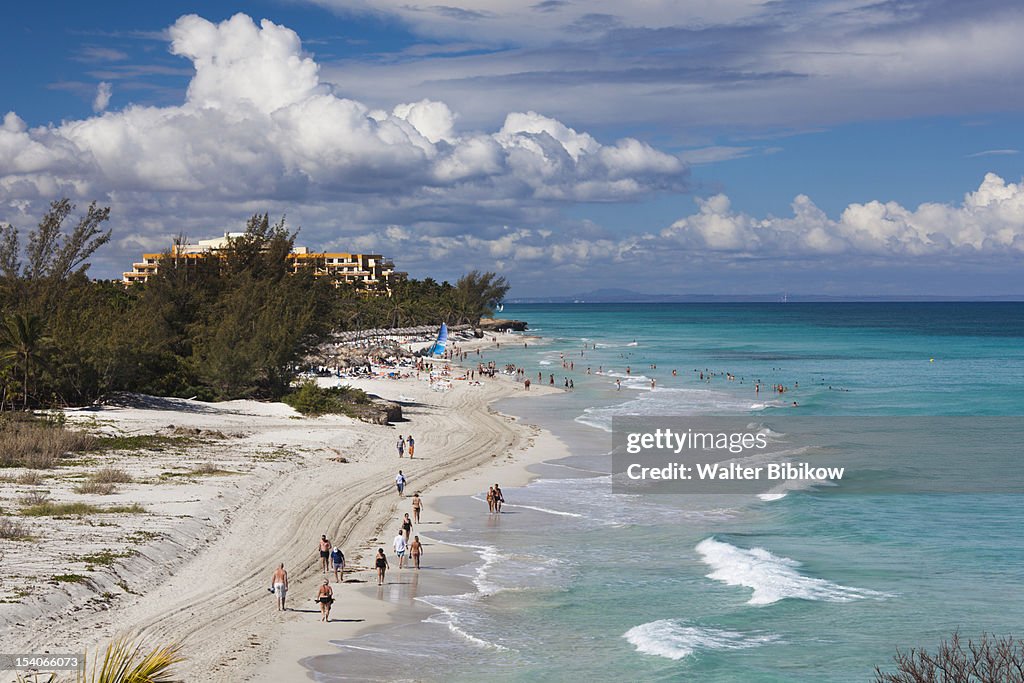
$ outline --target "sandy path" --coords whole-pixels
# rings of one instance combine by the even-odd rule
[[[341,418],[274,420],[255,414],[250,418],[262,443],[303,444],[311,453],[289,471],[261,472],[243,484],[239,502],[226,509],[224,524],[192,558],[140,595],[106,612],[85,610],[38,619],[19,632],[18,650],[74,651],[92,647],[126,631],[139,632],[154,644],[180,640],[188,660],[182,668],[183,680],[242,681],[266,661],[285,622],[314,618],[302,612],[277,612],[266,589],[273,566],[283,561],[291,576],[290,607],[299,599],[307,604],[321,578],[316,544],[322,532],[345,550],[350,566],[365,565],[370,558],[359,555],[373,538],[390,539],[392,530],[381,528],[394,518],[400,500],[393,486],[394,475],[400,467],[409,479],[407,493],[431,486],[522,445],[527,434],[510,419],[490,411],[487,406],[496,399],[522,391],[516,384],[499,378],[474,387],[458,381],[450,392],[431,392],[424,381],[375,381],[370,389],[386,397],[411,396],[417,402],[405,408],[406,422],[393,427],[366,425]],[[398,433],[416,435],[418,459],[398,459],[393,446]],[[352,463],[331,462],[336,442]]]

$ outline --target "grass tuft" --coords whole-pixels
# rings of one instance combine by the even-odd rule
[[[121,483],[129,483],[133,481],[132,476],[123,470],[111,467],[104,467],[93,474],[91,478],[93,482],[102,483],[114,484]]]
[[[74,488],[77,493],[84,494],[110,495],[116,492],[116,488],[114,484],[110,483],[104,483],[93,481],[86,481]]]
[[[32,540],[31,536],[23,525],[16,520],[4,517],[0,519],[0,539],[16,541],[23,541]]]
[[[41,504],[25,506],[21,511],[21,515],[34,517],[45,516],[80,516],[93,514],[118,513],[138,514],[146,512],[145,508],[138,504],[102,507],[81,502],[61,503],[46,502]]]
[[[24,467],[32,469],[49,469],[55,467],[61,458],[70,453],[90,450],[95,438],[83,432],[66,429],[59,421],[35,418],[31,416],[7,416],[0,424],[0,467]]]
[[[14,482],[20,485],[40,485],[44,483],[45,479],[38,471],[32,470],[33,471],[26,472],[19,475],[14,479]]]

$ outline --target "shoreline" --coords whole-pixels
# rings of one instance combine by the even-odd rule
[[[416,600],[417,595],[455,594],[473,588],[469,579],[452,575],[452,571],[476,563],[480,558],[471,550],[430,538],[431,534],[448,531],[456,518],[433,509],[432,502],[445,498],[472,496],[497,481],[509,489],[526,485],[538,476],[530,467],[568,455],[568,449],[562,441],[546,430],[521,422],[517,417],[489,409],[490,413],[521,429],[529,430],[525,444],[516,449],[516,455],[490,461],[486,460],[424,490],[414,487],[424,501],[423,521],[414,528],[414,534],[420,533],[425,546],[423,568],[398,570],[395,565],[389,530],[399,525],[401,517],[409,508],[406,504],[387,520],[384,534],[375,545],[383,546],[391,564],[383,591],[376,586],[376,571],[368,567],[347,575],[345,591],[337,591],[331,619],[339,619],[345,626],[325,636],[323,623],[308,621],[292,622],[281,635],[268,663],[256,670],[249,680],[266,683],[307,679],[319,680],[307,663],[322,657],[335,657],[342,651],[333,641],[345,641],[414,624],[438,612],[436,608]],[[350,591],[346,584],[352,579],[360,582]],[[322,674],[325,680],[331,680],[330,674]],[[416,580],[409,589],[409,579]]]
[[[370,561],[369,544],[390,546],[388,530],[402,501],[392,496],[394,471],[405,465],[411,491],[426,490],[424,519],[431,519],[430,501],[442,494],[467,490],[496,477],[507,486],[530,479],[525,467],[551,458],[552,441],[537,441],[539,431],[489,407],[506,397],[551,394],[556,390],[538,387],[527,394],[516,381],[501,375],[478,385],[455,381],[452,390],[438,394],[416,378],[356,380],[378,396],[403,402],[407,422],[389,426],[370,425],[339,416],[300,419],[287,406],[241,401],[214,404],[139,397],[156,405],[69,412],[69,422],[111,423],[118,428],[152,433],[171,422],[183,428],[240,430],[229,443],[189,450],[185,457],[217,465],[235,459],[229,476],[179,482],[179,487],[157,487],[152,476],[136,474],[135,483],[117,497],[140,501],[147,507],[142,527],[166,525],[172,532],[155,541],[128,547],[132,555],[95,571],[87,586],[73,585],[19,605],[3,605],[1,633],[10,650],[89,653],[122,632],[139,634],[151,645],[179,642],[187,659],[177,670],[184,680],[232,681],[261,680],[269,662],[283,663],[287,652],[293,672],[309,673],[298,661],[333,647],[329,642],[393,622],[395,614],[370,598],[361,621],[320,623],[315,614],[276,611],[264,585],[277,561],[285,561],[292,583],[288,606],[303,606],[321,576],[314,545],[321,532],[345,550],[348,566],[357,569]],[[397,459],[393,446],[396,433],[416,433],[419,457],[414,461]],[[523,335],[490,335],[459,345],[468,352],[498,342],[522,342]],[[338,587],[336,611],[358,601],[354,583]],[[260,461],[267,449],[290,450],[288,457]],[[105,600],[97,605],[92,594],[120,585],[124,592],[104,591]],[[151,460],[138,458],[130,465],[143,470]],[[360,579],[360,572],[346,572],[346,579]],[[287,641],[300,649],[282,649]]]

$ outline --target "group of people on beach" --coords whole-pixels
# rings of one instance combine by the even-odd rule
[[[397,533],[393,540],[392,545],[398,561],[399,570],[404,568],[407,554],[416,570],[420,570],[420,560],[425,551],[418,535],[412,534],[414,523],[419,524],[422,507],[422,501],[417,491],[411,499],[412,513],[412,519],[409,513],[405,513]],[[376,555],[374,564],[378,578],[378,585],[384,585],[387,570],[391,568],[383,547],[379,547]]]
[[[333,571],[335,583],[343,583],[346,561],[344,553],[339,547],[332,545],[326,534],[322,534],[316,548],[320,558],[320,568],[324,577],[314,600],[320,607],[322,622],[329,622],[331,607],[334,601],[334,597],[329,576]],[[419,525],[423,506],[422,500],[417,492],[412,496],[411,503],[412,513],[405,513],[393,544],[398,561],[399,569],[404,568],[407,553],[415,569],[420,570],[420,559],[424,553],[424,547],[418,536],[412,533],[414,523]],[[286,598],[289,586],[289,576],[281,562],[272,575],[269,591],[275,595],[278,611],[286,611]],[[386,572],[390,567],[383,548],[378,548],[375,564],[378,576],[378,585],[383,585]]]
[[[321,568],[325,576],[314,600],[320,607],[322,622],[329,622],[331,606],[334,601],[333,593],[328,576],[329,566],[333,567],[336,582],[341,584],[345,565],[345,558],[343,552],[336,546],[332,546],[324,533],[318,544],[318,550],[321,560]],[[286,611],[286,598],[289,586],[289,579],[283,563],[280,563],[271,578],[271,585],[268,590],[276,596],[277,611]]]
[[[415,442],[414,437],[410,434],[407,438],[400,434],[397,441],[396,446],[399,458],[404,457],[404,452],[408,449],[409,458],[413,460],[415,451]]]

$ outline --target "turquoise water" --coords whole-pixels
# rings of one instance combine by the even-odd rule
[[[381,677],[468,681],[484,675],[493,680],[808,681],[871,680],[875,664],[887,668],[896,647],[934,647],[957,628],[964,636],[1024,634],[1024,495],[941,494],[877,495],[846,493],[842,484],[797,490],[772,501],[752,496],[622,496],[610,492],[610,431],[612,415],[747,415],[768,426],[788,416],[876,416],[880,430],[895,416],[1024,416],[1024,304],[916,304],[589,305],[507,306],[504,315],[527,320],[546,344],[490,351],[488,359],[516,364],[576,387],[569,395],[509,403],[501,408],[548,427],[570,444],[574,456],[540,468],[540,479],[522,489],[506,490],[507,515],[488,516],[479,501],[448,501],[459,522],[442,540],[474,547],[482,559],[466,570],[477,590],[463,595],[426,598],[439,613],[400,638],[368,635],[359,644],[378,653]],[[930,438],[955,440],[958,421],[951,419],[948,435],[931,426]],[[756,383],[791,387],[784,395],[753,391]],[[1006,477],[1024,478],[1013,467]]]

